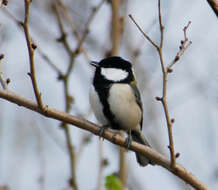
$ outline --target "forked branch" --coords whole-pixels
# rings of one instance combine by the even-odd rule
[[[158,0],[158,16],[159,20],[160,36],[160,42],[158,46],[141,28],[135,20],[132,15],[129,15],[130,18],[134,23],[139,30],[143,35],[157,50],[159,57],[160,60],[163,77],[162,82],[162,97],[156,97],[156,99],[162,103],[166,120],[168,129],[169,145],[171,161],[171,168],[175,168],[176,163],[176,159],[175,155],[173,137],[172,128],[173,122],[174,124],[174,119],[170,117],[167,101],[167,87],[168,73],[172,72],[172,67],[180,58],[184,53],[186,49],[190,46],[191,42],[191,41],[188,40],[186,33],[186,31],[190,24],[190,21],[188,24],[184,29],[184,39],[181,44],[180,49],[180,50],[177,54],[174,60],[167,67],[163,59],[163,55],[162,51],[164,42],[164,28],[162,20],[161,9],[161,5],[160,0]]]
[[[58,120],[62,122],[71,124],[71,125],[90,132],[96,135],[99,135],[99,126],[86,120],[73,116],[64,112],[59,111],[53,108],[46,106],[46,112],[41,110],[36,103],[19,95],[8,90],[0,90],[0,98],[7,100],[20,106],[22,106],[30,110],[37,112],[46,117],[51,118]],[[208,187],[195,177],[195,176],[180,165],[176,163],[172,169],[170,160],[165,157],[159,153],[148,147],[137,143],[136,142],[132,142],[130,149],[135,152],[139,153],[145,156],[154,163],[161,166],[165,168],[169,171],[177,176],[188,184],[189,184],[196,189],[201,190],[208,190]],[[106,139],[112,143],[126,148],[125,138],[109,130],[105,130],[104,134],[101,136]]]
[[[41,94],[38,89],[35,72],[34,59],[34,50],[38,47],[33,43],[31,42],[31,38],[29,32],[29,28],[28,26],[29,22],[30,8],[31,0],[25,0],[25,16],[23,25],[26,41],[28,49],[29,55],[30,73],[28,73],[31,79],[34,92],[39,108],[43,110],[43,105],[41,97]]]

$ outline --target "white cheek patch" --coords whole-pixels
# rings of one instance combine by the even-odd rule
[[[107,80],[116,81],[120,81],[125,79],[126,77],[127,79],[128,73],[128,72],[124,70],[115,68],[101,68],[101,73]]]

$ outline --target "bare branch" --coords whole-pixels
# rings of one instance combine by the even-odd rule
[[[91,13],[89,18],[88,19],[87,23],[86,23],[84,31],[82,36],[78,42],[78,43],[77,47],[75,51],[80,51],[83,43],[85,40],[89,32],[89,29],[90,25],[96,14],[99,10],[106,0],[101,0],[99,4],[95,7],[93,8],[92,13]]]
[[[69,54],[73,54],[73,52],[67,40],[67,35],[64,29],[63,23],[62,22],[61,17],[59,13],[59,8],[57,3],[54,3],[53,7],[54,11],[55,14],[58,22],[58,24],[61,34],[60,39],[59,37],[58,41],[62,42],[65,48],[68,53]]]
[[[165,117],[167,122],[168,132],[169,142],[169,146],[168,146],[170,151],[171,163],[172,168],[176,167],[175,166],[176,160],[175,155],[173,138],[172,129],[172,124],[171,119],[169,113],[167,101],[167,86],[168,74],[167,69],[164,63],[162,51],[163,47],[164,31],[164,27],[162,23],[161,9],[160,0],[158,0],[158,10],[159,22],[161,37],[159,48],[157,49],[159,54],[160,61],[163,75],[163,79],[162,96],[160,99],[160,100],[162,103],[164,109]]]
[[[83,134],[82,138],[80,139],[82,139],[80,143],[79,144],[78,150],[76,156],[77,154],[76,158],[76,162],[77,161],[79,160],[84,149],[88,143],[90,143],[92,136],[92,134]]]
[[[64,47],[68,54],[70,59],[70,61],[65,74],[59,79],[62,79],[64,85],[65,103],[65,112],[68,113],[70,112],[72,103],[73,103],[73,97],[70,95],[69,90],[69,79],[74,65],[75,59],[80,53],[81,51],[82,45],[85,40],[87,36],[89,27],[94,17],[104,2],[106,0],[104,0],[100,2],[100,3],[93,11],[90,16],[85,27],[85,29],[83,33],[82,38],[79,38],[78,34],[75,29],[73,29],[75,37],[78,39],[78,43],[76,48],[74,49],[76,50],[72,50],[68,41],[67,40],[67,34],[65,31],[64,27],[60,13],[60,8],[62,7],[66,9],[66,8],[62,2],[63,1],[59,1],[59,3],[55,3],[53,6],[55,15],[56,15],[61,36],[58,40],[63,43]],[[64,129],[67,140],[67,144],[71,160],[71,172],[72,176],[70,185],[75,189],[78,189],[76,181],[75,166],[75,155],[74,146],[72,145],[69,126],[65,123],[60,124]]]
[[[170,145],[169,146],[171,158],[171,164],[173,168],[175,165],[175,157],[173,140],[172,131],[172,123],[169,114],[167,102],[166,98],[167,94],[167,70],[164,64],[164,62],[162,54],[163,41],[164,35],[164,26],[163,28],[161,13],[160,0],[158,0],[158,9],[159,23],[161,36],[160,45],[158,46],[141,28],[137,23],[134,18],[130,15],[129,16],[131,19],[135,24],[139,30],[148,41],[157,49],[159,56],[162,70],[163,76],[163,81],[162,98],[158,97],[157,100],[161,101],[164,109],[165,117],[167,122],[169,141]]]
[[[176,55],[174,59],[169,65],[167,68],[167,72],[171,72],[172,70],[173,65],[178,61],[179,61],[180,57],[184,54],[185,50],[192,44],[192,42],[188,40],[186,32],[191,23],[190,20],[187,25],[188,26],[185,26],[183,30],[184,32],[184,40],[181,41],[181,46],[178,48],[180,49],[178,53]]]
[[[6,81],[4,80],[3,73],[1,70],[1,61],[0,63],[0,82],[2,86],[3,89],[6,90],[8,89],[8,86]],[[4,57],[4,55],[2,54],[0,54],[0,62]]]
[[[40,47],[37,46],[37,50],[39,51],[37,51],[39,55],[43,58],[52,69],[57,72],[58,76],[59,79],[63,77],[63,74],[61,70],[56,66],[48,56],[48,55],[45,54]]]
[[[122,34],[122,25],[120,16],[119,11],[121,3],[121,0],[113,0],[111,1],[112,15],[112,26],[111,30],[112,44],[112,48],[110,54],[112,56],[117,56],[119,53],[120,46],[120,42]]]
[[[80,38],[79,34],[75,28],[75,27],[72,20],[70,13],[71,13],[68,7],[69,6],[66,6],[62,0],[58,0],[58,4],[61,11],[62,9],[62,12],[61,12],[63,16],[63,17],[66,21],[70,27],[78,43],[79,43],[80,39]],[[87,51],[82,45],[80,48],[81,53],[82,51],[85,57],[88,61],[89,63],[90,61],[90,59]]]
[[[31,39],[33,44],[37,44],[37,51],[35,52],[38,52],[40,56],[44,59],[49,66],[57,72],[58,76],[58,78],[61,78],[63,75],[62,71],[55,65],[45,52],[41,49],[31,35],[30,39]],[[3,10],[6,15],[7,13],[8,17],[9,17],[16,23],[19,28],[21,28],[22,27],[23,29],[23,22],[19,20],[12,14],[7,10],[9,9],[4,8]]]
[[[2,70],[1,72],[1,67],[0,69],[0,82],[2,86],[3,89],[6,90],[8,89],[8,86],[5,80],[4,79]]]
[[[148,41],[157,49],[160,47],[145,33],[135,20],[131,14],[129,16],[130,18],[134,23],[139,30]]]
[[[57,3],[56,2],[53,6],[54,12],[56,16],[58,23],[59,28],[61,35],[61,37],[57,40],[64,44],[63,45],[70,58],[70,60],[66,73],[59,79],[62,79],[64,85],[65,105],[65,112],[68,113],[70,112],[71,107],[73,99],[73,98],[69,93],[69,87],[68,82],[69,84],[69,79],[74,63],[75,56],[80,52],[75,53],[71,48],[68,41],[67,40],[67,35],[64,28],[61,17],[59,11],[59,7]],[[76,190],[78,189],[76,178],[76,173],[75,164],[76,158],[73,144],[71,138],[69,125],[65,122],[61,122],[61,127],[63,127],[65,134],[67,142],[68,151],[70,156],[71,175],[71,179],[68,181],[71,183],[69,183],[72,188]]]
[[[36,45],[35,44],[31,42],[31,37],[30,37],[28,25],[30,12],[30,8],[31,0],[25,0],[25,17],[23,25],[26,41],[28,49],[29,55],[30,72],[29,75],[31,78],[32,83],[35,95],[38,105],[41,109],[43,109],[43,105],[40,92],[39,92],[38,88],[35,74],[34,59],[34,50],[36,47]]]
[[[161,49],[163,47],[164,33],[164,27],[162,23],[162,19],[161,10],[160,0],[158,0],[158,10],[159,24],[160,28],[161,38],[159,48]]]
[[[80,119],[71,115],[57,110],[50,107],[46,106],[46,111],[42,111],[35,102],[32,101],[12,92],[8,90],[0,90],[0,98],[4,99],[31,110],[37,112],[46,117],[52,118],[72,125],[90,132],[96,135],[99,135],[99,126],[95,125],[95,124],[83,119]],[[139,153],[145,156],[154,163],[161,166],[165,168],[169,171],[177,176],[188,184],[195,188],[199,190],[209,190],[209,188],[195,177],[195,176],[180,165],[176,163],[172,169],[170,160],[165,157],[147,146],[142,145],[135,142],[132,142],[130,149],[135,152]],[[105,131],[102,137],[106,139],[112,143],[124,147],[126,146],[125,142],[125,138],[109,130],[105,130]]]
[[[172,131],[172,127],[174,119],[171,119],[169,113],[167,101],[167,87],[168,73],[172,71],[171,67],[176,63],[183,54],[184,52],[188,47],[191,43],[192,42],[188,42],[188,37],[187,39],[186,31],[190,24],[190,21],[188,24],[184,29],[184,42],[182,42],[182,45],[174,60],[168,67],[164,64],[163,53],[162,53],[164,38],[164,27],[162,21],[161,9],[161,5],[160,0],[158,0],[158,13],[160,32],[160,42],[159,46],[145,33],[137,23],[134,18],[130,14],[129,16],[139,30],[143,35],[157,50],[159,55],[161,66],[163,76],[163,80],[162,97],[157,97],[156,99],[162,103],[164,111],[168,129],[169,145],[171,161],[171,167],[174,168],[176,164],[176,160],[174,148],[173,136]]]

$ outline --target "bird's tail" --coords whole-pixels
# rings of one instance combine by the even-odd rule
[[[147,146],[151,147],[147,141],[144,137],[141,132],[137,131],[133,131],[131,132],[132,138],[133,140],[137,142],[146,146]],[[144,155],[137,153],[136,152],[136,157],[137,161],[141,166],[145,166],[149,164],[150,163],[151,163],[149,159],[147,159]]]

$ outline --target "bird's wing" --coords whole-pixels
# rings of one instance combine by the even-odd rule
[[[143,105],[142,105],[140,93],[138,89],[136,84],[130,84],[130,88],[131,87],[134,94],[136,98],[136,101],[140,108],[142,112],[142,117],[140,123],[141,129],[142,131],[143,119]]]

